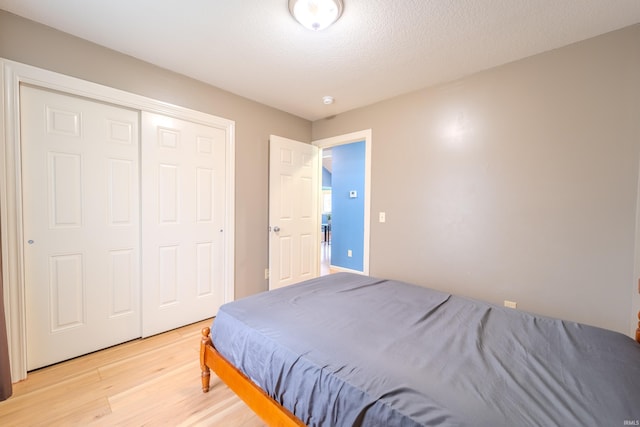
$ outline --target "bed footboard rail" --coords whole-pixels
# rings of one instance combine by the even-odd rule
[[[264,421],[271,426],[294,427],[301,427],[306,426],[288,410],[273,399],[221,355],[217,351],[210,337],[210,328],[206,327],[202,329],[200,349],[200,360],[202,375],[202,392],[209,392],[210,385],[211,370],[233,391]]]

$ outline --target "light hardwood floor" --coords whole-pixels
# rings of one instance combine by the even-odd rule
[[[260,419],[225,385],[211,372],[211,389],[207,394],[201,391],[199,356],[200,330],[212,322],[208,320],[148,338],[133,341],[30,373],[25,381],[15,384],[13,396],[0,404],[0,426],[7,426],[144,426],[264,426]]]

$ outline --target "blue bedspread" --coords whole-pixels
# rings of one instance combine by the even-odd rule
[[[571,322],[537,316],[404,283],[345,273],[340,273],[239,300],[222,306],[212,326],[212,339],[218,351],[270,395],[310,426],[619,426],[640,420],[640,345],[622,334]]]

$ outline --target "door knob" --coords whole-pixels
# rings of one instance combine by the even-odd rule
[[[275,226],[273,229],[274,232],[278,232],[280,231],[280,227],[279,226]]]

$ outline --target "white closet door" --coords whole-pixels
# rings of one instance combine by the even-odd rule
[[[142,112],[142,200],[143,336],[147,336],[214,316],[224,300],[224,287],[225,207],[225,130],[155,114]]]
[[[30,370],[136,338],[141,335],[139,276],[140,238],[139,219],[138,140],[139,112],[31,87],[23,86],[21,90],[21,120],[26,320],[27,324],[27,365]]]

